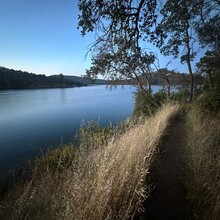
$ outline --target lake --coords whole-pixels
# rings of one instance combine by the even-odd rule
[[[54,147],[58,146],[62,143],[68,143],[72,141],[82,121],[99,121],[99,124],[103,126],[114,125],[124,120],[132,115],[134,104],[134,100],[133,93],[136,89],[131,86],[118,87],[110,89],[103,85],[93,86],[74,88],[23,90],[14,90],[0,91],[0,175],[4,176],[15,167],[23,161],[41,154],[41,152],[49,147]],[[160,87],[155,85],[152,90],[158,91]]]

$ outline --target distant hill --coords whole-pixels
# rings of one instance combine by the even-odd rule
[[[61,88],[74,87],[87,86],[88,84],[92,84],[92,82],[82,77],[74,76],[64,76],[63,74],[48,76],[41,74],[40,75],[19,70],[9,69],[4,67],[0,67],[0,90],[11,89],[25,89],[46,88]],[[108,81],[102,80],[95,80],[94,84],[104,84]]]
[[[83,77],[76,76],[72,76],[64,75],[64,78],[71,81],[74,81],[86,84],[88,85],[89,84],[108,84],[108,81],[106,80],[101,79],[97,79],[93,81],[90,80],[90,79]]]
[[[118,85],[122,84],[127,85],[136,83],[131,80],[126,80],[110,81],[101,79],[97,79],[93,81],[87,78],[78,76],[63,75],[63,74],[48,76],[42,74],[38,75],[33,73],[30,73],[25,71],[9,69],[4,67],[0,67],[0,90],[9,89],[23,89],[46,88],[58,88],[77,87],[91,85],[98,85],[113,84]],[[185,84],[189,83],[190,79],[188,74],[184,73],[178,73],[166,69],[162,69],[152,73],[148,76],[152,85],[165,85],[168,78],[171,85],[178,85]],[[196,84],[202,84],[203,80],[203,77],[199,75],[194,75],[194,79]],[[145,82],[145,77],[141,76],[139,81]]]
[[[155,71],[150,74],[147,74],[148,77],[151,84],[152,85],[162,85],[167,84],[168,80],[171,86],[185,85],[189,85],[190,81],[190,77],[188,73],[184,73],[176,72],[171,70],[165,69],[162,69]],[[204,78],[200,75],[196,74],[194,74],[194,81],[195,85],[202,85],[203,83]],[[143,84],[146,83],[146,80],[144,75],[140,75],[142,76],[139,76],[139,81],[143,83]],[[124,81],[128,84],[133,84],[135,83],[131,80],[127,80],[129,81]]]

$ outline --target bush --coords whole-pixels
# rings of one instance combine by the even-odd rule
[[[94,148],[98,147],[98,146],[106,144],[113,134],[113,128],[109,127],[105,128],[101,127],[97,122],[91,121],[85,122],[83,121],[79,130],[76,136],[76,140],[78,144],[79,146],[80,144],[81,149],[85,149]]]
[[[62,171],[62,170],[67,168],[71,166],[74,160],[75,156],[76,148],[73,147],[75,146],[69,145],[64,145],[64,146],[54,149],[50,149],[43,155],[36,159],[35,158],[34,165],[34,171],[35,175],[45,171],[46,170],[48,170],[52,172],[58,171]]]
[[[220,107],[220,86],[216,86],[216,87],[208,89],[206,89],[198,99],[198,103],[200,107],[204,110],[212,111],[218,111]]]
[[[147,116],[147,117],[153,114],[163,103],[167,100],[167,96],[165,92],[161,91],[158,92],[154,94],[150,94],[148,95],[142,91],[141,92],[140,90],[135,93],[135,104],[134,108],[133,117],[137,118],[145,116]]]
[[[175,101],[179,103],[184,103],[188,102],[190,94],[188,88],[180,88],[182,89],[178,89],[175,93],[174,91],[171,95],[171,100]]]

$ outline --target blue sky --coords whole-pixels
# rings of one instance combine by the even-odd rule
[[[87,37],[82,37],[77,27],[78,20],[77,22],[78,15],[77,0],[0,0],[0,66],[27,71],[39,74],[44,74],[49,75],[61,73],[71,75],[83,75],[86,69],[90,67],[90,60],[89,56],[85,61],[85,55],[87,51],[89,44],[93,42],[93,37],[90,33]],[[180,71],[187,71],[186,65],[181,65],[178,60],[174,60],[168,68]],[[163,56],[159,56],[161,65],[163,68],[171,58],[163,58]]]
[[[84,74],[86,68],[89,68],[90,64],[90,59],[84,60],[88,45],[94,40],[90,37],[81,37],[80,32],[77,28],[77,18],[78,16],[77,1],[71,0],[0,0],[0,66],[4,66],[10,68],[25,70],[32,72],[45,74],[47,75],[60,73],[80,75]]]

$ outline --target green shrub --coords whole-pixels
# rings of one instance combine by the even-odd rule
[[[165,92],[161,91],[158,92],[154,94],[148,94],[148,95],[142,91],[141,92],[140,90],[135,93],[135,104],[134,108],[133,117],[136,118],[148,116],[152,115],[167,99],[167,96]]]
[[[81,149],[85,149],[94,148],[98,147],[98,146],[106,144],[113,134],[113,128],[109,127],[104,128],[100,126],[99,125],[97,122],[91,121],[87,121],[89,122],[82,122],[81,126],[76,136],[76,140]]]
[[[200,96],[197,101],[199,105],[203,110],[214,111],[218,111],[220,107],[220,86],[216,86],[216,87],[205,90]]]
[[[171,94],[171,100],[175,101],[179,103],[184,103],[188,102],[190,94],[189,93],[188,89],[182,89],[180,90],[179,90]]]
[[[154,101],[157,107],[159,106],[159,107],[163,105],[167,100],[168,98],[167,93],[162,90],[159,91],[153,95]]]
[[[54,149],[50,149],[43,155],[36,159],[35,158],[34,165],[34,175],[42,173],[40,172],[45,172],[45,170],[48,170],[53,172],[57,171],[61,171],[66,168],[71,166],[74,160],[75,156],[76,148],[75,148],[71,145],[64,145],[64,146]]]

